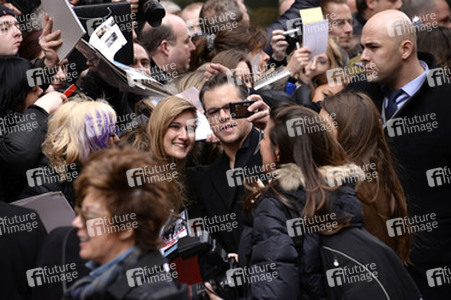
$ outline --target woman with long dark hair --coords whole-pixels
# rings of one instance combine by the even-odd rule
[[[27,181],[27,171],[35,166],[41,153],[41,145],[44,140],[47,127],[47,117],[58,109],[67,98],[59,93],[53,92],[41,97],[43,90],[31,80],[33,72],[38,72],[30,62],[24,59],[16,57],[2,57],[0,61],[0,175],[0,201],[11,202],[17,200],[17,196],[27,184],[31,185],[34,178],[30,176]]]
[[[380,115],[372,100],[363,93],[342,93],[326,98],[322,104],[321,114],[327,119],[337,123],[336,138],[343,148],[351,161],[371,173],[375,172],[375,178],[363,181],[358,190],[357,197],[361,202],[364,213],[364,228],[390,247],[396,252],[404,264],[408,263],[410,244],[410,235],[405,235],[390,237],[386,228],[386,221],[395,218],[403,218],[407,216],[407,208],[406,199],[401,185],[392,164],[391,156],[380,121]],[[332,114],[333,118],[329,119]]]
[[[309,109],[291,103],[281,103],[271,109],[270,118],[260,144],[260,149],[264,166],[275,178],[266,187],[254,187],[254,193],[245,201],[245,211],[252,214],[251,226],[244,229],[241,236],[239,264],[249,270],[269,268],[268,273],[277,272],[277,277],[249,284],[246,289],[248,299],[308,299],[307,295],[314,299],[325,299],[325,288],[321,270],[321,262],[317,245],[319,237],[314,233],[332,234],[347,226],[360,226],[362,219],[362,209],[355,195],[354,184],[340,179],[338,174],[346,177],[361,176],[363,172],[358,166],[347,163],[346,155],[338,143],[334,140],[325,123],[318,114]],[[290,231],[294,228],[288,226],[292,213],[301,216],[310,222],[318,221],[318,225],[324,225],[321,232],[304,232],[301,258]],[[329,184],[332,179],[336,186]]]

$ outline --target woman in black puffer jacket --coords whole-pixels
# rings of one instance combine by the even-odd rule
[[[347,164],[346,155],[330,134],[331,128],[327,127],[319,115],[312,111],[294,104],[285,103],[272,108],[269,121],[260,145],[264,167],[276,178],[265,187],[254,187],[255,192],[245,203],[245,211],[253,213],[241,235],[239,263],[253,279],[246,277],[246,299],[325,299],[325,280],[320,257],[318,234],[333,234],[346,226],[362,226],[362,209],[357,199],[353,183],[343,183],[344,178],[361,178],[363,171],[355,165]],[[293,235],[303,235],[300,256],[295,245]],[[309,227],[292,220],[301,216]]]

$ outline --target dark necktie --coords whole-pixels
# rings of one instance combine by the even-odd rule
[[[387,91],[385,93],[388,99],[388,105],[386,109],[385,110],[385,115],[386,119],[390,119],[397,110],[398,106],[396,102],[396,99],[400,97],[404,92],[402,89],[395,90],[387,89]]]

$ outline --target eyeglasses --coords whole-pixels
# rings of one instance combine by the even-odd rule
[[[103,214],[99,212],[93,213],[95,212],[90,212],[90,207],[89,207],[85,210],[83,210],[81,206],[75,206],[74,209],[76,216],[80,216],[80,217],[82,220],[85,227],[87,221],[99,218],[102,218],[109,215],[106,213]]]
[[[220,112],[222,109],[226,114],[230,114],[230,108],[229,103],[219,108],[214,107],[209,109],[205,112],[205,115],[208,117],[212,117],[217,116]]]

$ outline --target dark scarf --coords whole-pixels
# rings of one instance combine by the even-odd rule
[[[70,288],[63,299],[78,299],[82,300],[95,298],[94,296],[106,290],[108,286],[115,282],[117,278],[121,275],[125,267],[129,266],[136,265],[141,254],[141,251],[137,246],[126,258],[119,262],[113,265],[102,274],[98,277],[94,279],[89,275],[81,279],[74,284]]]

